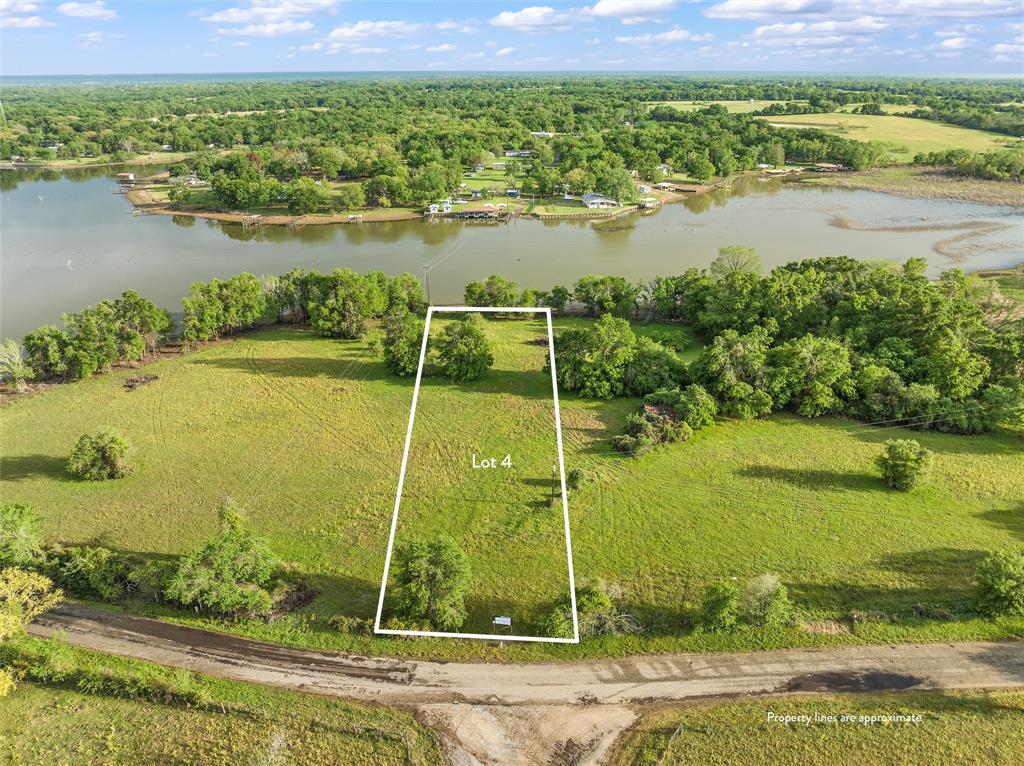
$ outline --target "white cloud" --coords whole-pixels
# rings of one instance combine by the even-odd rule
[[[26,29],[47,27],[54,26],[54,24],[37,15],[22,17],[8,16],[0,17],[0,28],[15,28]]]
[[[202,21],[215,23],[256,24],[277,22],[320,12],[333,11],[338,5],[340,0],[252,0],[249,6],[229,8],[200,17]]]
[[[495,54],[496,57],[506,57],[512,53],[517,49],[514,47],[504,47],[497,51]]]
[[[1018,38],[1013,42],[1009,42],[999,43],[993,46],[992,52],[998,55],[1008,56],[1006,57],[1024,55],[1024,38]]]
[[[77,2],[67,2],[63,3],[57,7],[57,11],[64,15],[75,17],[86,18],[94,20],[111,20],[117,18],[116,12],[105,7],[103,0],[97,0],[87,3]]]
[[[725,0],[710,7],[704,14],[710,18],[748,20],[756,20],[770,18],[780,15],[813,13],[828,10],[831,4],[822,0]]]
[[[222,28],[217,30],[218,34],[225,35],[263,37],[275,37],[312,31],[314,27],[310,21],[296,21],[286,20],[284,21],[272,22],[257,24],[251,24],[237,28]]]
[[[445,43],[438,45],[434,46],[430,46],[425,49],[426,52],[447,52],[455,50],[458,46],[451,44]]]
[[[474,34],[479,32],[479,21],[475,19],[465,21],[461,22],[450,20],[441,21],[433,26],[440,31],[457,32],[465,34]]]
[[[968,48],[972,44],[973,40],[965,37],[952,37],[941,41],[940,46],[941,48],[949,50],[962,50]]]
[[[654,34],[648,34],[633,36],[620,36],[615,38],[615,42],[626,44],[649,45],[660,43],[685,42],[704,42],[709,40],[713,37],[710,33],[694,34],[687,30],[677,27],[665,32]]]
[[[245,47],[249,46],[250,43],[246,41],[236,41],[232,43],[232,47]]]
[[[201,55],[204,57],[208,57],[212,58],[213,57],[217,57],[218,54],[213,52],[205,52]]]
[[[355,55],[364,54],[382,54],[387,52],[387,48],[375,47],[369,47],[361,46],[351,49],[350,52]]]
[[[123,38],[124,34],[110,33],[99,31],[93,31],[80,34],[79,37],[81,41],[81,47],[86,48],[95,46],[109,39]]]
[[[757,27],[753,34],[755,38],[764,38],[826,33],[841,34],[860,34],[878,32],[888,28],[889,24],[879,17],[867,16],[847,21],[836,21],[779,23]]]
[[[464,56],[465,59],[480,59],[485,57],[487,55],[483,52],[474,52]]]
[[[677,5],[676,0],[599,0],[591,7],[585,10],[590,14],[597,17],[615,17],[620,19],[626,25],[642,23],[655,16],[669,12]]]
[[[504,11],[489,20],[492,25],[522,32],[553,31],[563,31],[569,28],[573,20],[572,12],[558,11],[549,6],[531,6],[518,11]]]
[[[327,36],[333,45],[344,46],[374,39],[410,35],[421,29],[421,25],[403,21],[376,21],[362,20],[357,22],[345,24],[335,28]]]
[[[20,0],[0,0],[0,14],[15,14],[31,13],[39,9],[39,4],[36,2],[31,2]]]

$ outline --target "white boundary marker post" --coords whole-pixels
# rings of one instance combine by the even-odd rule
[[[400,472],[374,627],[374,634],[453,638],[463,638],[504,641],[523,641],[579,644],[579,632],[564,463],[564,456],[554,352],[553,327],[550,308],[502,307],[469,307],[465,306],[439,307],[430,306],[427,312]],[[416,409],[422,378],[431,320],[434,312],[526,313],[545,314],[547,322],[548,346],[554,402],[556,437],[567,554],[573,629],[573,638],[522,636],[394,629],[381,628],[381,623],[384,601],[412,436]]]

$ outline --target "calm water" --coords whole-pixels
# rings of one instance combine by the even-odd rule
[[[1,335],[18,338],[37,325],[58,321],[61,312],[75,310],[131,288],[175,312],[192,282],[246,271],[277,274],[298,266],[326,271],[338,267],[420,274],[428,264],[431,299],[434,303],[459,302],[465,283],[498,272],[524,285],[545,288],[590,273],[620,274],[635,280],[709,264],[720,246],[739,243],[755,247],[767,268],[796,259],[835,255],[869,259],[927,257],[933,274],[955,265],[970,270],[1011,265],[1024,259],[1024,210],[939,201],[904,199],[876,193],[806,187],[745,177],[732,188],[665,207],[651,215],[636,214],[609,222],[520,220],[506,226],[421,221],[253,230],[183,217],[155,216],[133,217],[125,200],[112,192],[109,168],[62,174],[0,173],[0,275],[2,283]]]

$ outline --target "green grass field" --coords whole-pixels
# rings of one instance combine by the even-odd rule
[[[0,763],[29,766],[57,764],[96,764],[134,766],[141,764],[291,764],[295,766],[327,764],[408,765],[423,766],[442,763],[437,741],[406,712],[364,706],[341,700],[296,693],[192,674],[68,647],[65,651],[77,661],[116,675],[135,673],[176,681],[187,675],[189,684],[201,690],[208,701],[204,706],[189,706],[84,693],[68,687],[21,683],[12,695],[0,702]]]
[[[879,141],[887,146],[889,159],[902,162],[909,162],[916,153],[939,151],[956,147],[976,152],[989,151],[1005,146],[1014,140],[997,134],[927,120],[910,118],[893,115],[879,116],[838,113],[819,114],[774,116],[761,118],[775,125],[812,127],[843,135],[848,138],[864,141]]]
[[[763,699],[658,711],[623,736],[608,763],[617,766],[679,766],[692,763],[708,766],[806,766],[880,764],[891,766],[983,766],[1019,763],[1024,749],[1024,694],[1003,692],[884,694]],[[856,720],[862,716],[901,716],[921,716],[920,722],[863,723]],[[813,723],[768,721],[769,712],[779,716],[810,716]],[[822,718],[835,715],[837,722],[814,723],[815,713]],[[842,716],[854,716],[853,722],[839,722]]]
[[[985,621],[968,616],[972,568],[986,552],[1024,541],[1024,432],[967,437],[866,426],[834,417],[810,421],[786,414],[755,422],[722,422],[684,443],[633,460],[613,452],[608,441],[638,404],[635,400],[592,401],[564,395],[561,402],[567,468],[583,468],[586,484],[569,498],[577,583],[607,582],[652,630],[645,636],[588,640],[578,647],[520,647],[501,651],[487,644],[438,640],[385,640],[338,633],[325,624],[331,614],[371,618],[375,611],[412,393],[412,380],[392,378],[364,343],[327,340],[303,329],[276,327],[146,365],[160,379],[129,393],[121,382],[137,372],[126,369],[36,394],[5,406],[0,424],[4,502],[30,503],[43,515],[48,538],[71,543],[94,543],[151,556],[185,552],[214,532],[218,501],[230,494],[277,554],[305,570],[320,595],[308,608],[272,623],[242,622],[227,626],[161,607],[131,607],[284,642],[391,654],[532,657],[904,640],[946,640],[1024,635],[1024,620]],[[718,635],[690,633],[683,623],[706,585],[719,579],[777,572],[809,621],[844,620],[852,609],[869,616],[841,631],[755,631]],[[117,428],[135,447],[136,474],[119,482],[75,482],[65,471],[65,460],[79,434],[104,427]],[[914,437],[937,454],[932,480],[908,494],[885,491],[871,464],[885,438]],[[462,541],[478,555],[499,560],[509,541],[530,533],[531,513],[497,505],[465,531]],[[525,379],[508,371],[537,365],[540,348],[521,342],[537,334],[532,322],[488,322],[487,327],[501,349],[501,363],[480,384],[508,387]],[[525,562],[479,574],[481,593],[527,612],[536,595],[522,580]],[[434,428],[467,434],[479,428],[472,412],[454,406],[423,421]],[[507,391],[502,414],[512,424],[533,417],[540,401],[524,391]],[[679,326],[651,325],[642,331],[697,353],[698,345]],[[521,441],[524,454],[548,455],[551,433],[531,429]],[[946,622],[912,617],[917,603],[948,609],[957,615]],[[564,550],[536,551],[530,560],[564,569]],[[561,319],[557,326],[584,324],[583,319]],[[457,396],[431,381],[440,396]]]

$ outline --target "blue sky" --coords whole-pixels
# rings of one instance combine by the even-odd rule
[[[342,0],[237,0],[233,2],[145,0],[80,0],[73,2],[0,0],[1,67],[5,75],[216,72],[417,70],[422,71],[624,71],[800,71],[899,74],[1021,74],[1024,57],[1024,0],[593,0],[575,3],[535,0],[535,4],[498,0],[479,2],[358,2]]]

